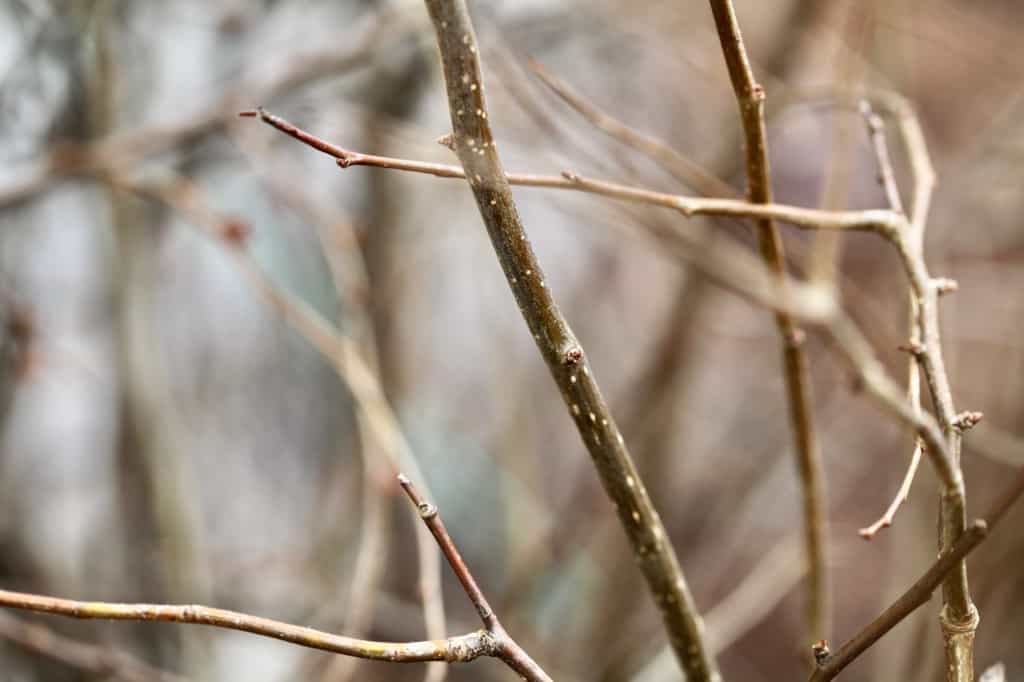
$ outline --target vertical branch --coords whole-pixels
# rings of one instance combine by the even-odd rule
[[[776,313],[775,321],[783,343],[784,373],[790,414],[796,442],[797,465],[802,486],[805,539],[809,581],[806,614],[809,641],[826,638],[829,627],[829,588],[827,576],[827,506],[824,477],[811,406],[811,389],[807,358],[802,349],[803,333],[788,314]],[[754,79],[731,0],[709,0],[732,84],[740,111],[745,142],[748,199],[753,203],[771,204],[772,196],[764,117],[764,90]],[[785,256],[779,233],[770,219],[758,219],[756,225],[762,259],[780,279],[786,272]]]
[[[584,440],[606,491],[614,503],[650,591],[660,609],[670,641],[691,682],[721,679],[715,663],[709,654],[703,636],[703,626],[674,551],[592,373],[585,354],[553,298],[521,222],[499,159],[489,122],[475,36],[464,0],[426,0],[440,48],[453,129],[453,146],[463,166],[497,256],[523,316]]]

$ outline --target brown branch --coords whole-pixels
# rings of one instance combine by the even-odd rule
[[[551,678],[532,659],[506,632],[487,600],[446,529],[436,506],[428,502],[422,497],[408,478],[399,473],[398,479],[401,486],[418,511],[422,520],[433,536],[477,612],[486,629],[495,639],[496,655],[525,679],[534,682],[551,682]]]
[[[811,388],[807,357],[801,346],[803,334],[790,314],[776,313],[776,325],[783,343],[783,365],[791,423],[796,443],[797,465],[802,489],[806,558],[809,568],[805,618],[810,642],[827,637],[830,615],[827,551],[827,505],[823,467],[813,418]],[[756,204],[771,204],[772,195],[763,106],[764,90],[754,79],[731,0],[711,0],[710,4],[741,117],[745,141],[748,200]],[[780,236],[771,219],[761,218],[756,223],[761,254],[766,264],[781,278],[786,272],[786,261]]]
[[[964,558],[984,540],[1004,517],[1008,510],[1024,493],[1024,469],[1020,469],[1016,478],[993,502],[983,517],[972,524],[962,533],[949,549],[943,551],[939,557],[917,581],[878,617],[831,655],[824,657],[810,678],[810,682],[826,682],[834,678],[848,665],[916,609],[928,602],[932,593],[963,562]]]
[[[499,261],[526,322],[589,451],[605,489],[614,504],[650,592],[661,612],[669,638],[688,676],[694,682],[720,679],[715,663],[706,650],[703,627],[676,556],[595,379],[584,352],[552,296],[520,220],[496,148],[489,121],[475,35],[464,0],[426,0],[426,4],[434,26],[441,55],[451,117],[454,147],[466,174]]]
[[[188,682],[188,679],[177,674],[156,668],[124,652],[107,647],[82,642],[60,634],[41,624],[24,621],[7,614],[0,614],[0,637],[29,652],[48,658],[92,675],[118,678],[127,682]]]
[[[82,601],[0,590],[0,606],[81,619],[152,621],[200,624],[250,633],[320,650],[372,660],[399,662],[421,662],[430,661],[467,662],[482,656],[496,656],[495,639],[489,632],[482,630],[446,639],[414,642],[384,642],[364,640],[337,635],[310,628],[233,611],[198,605],[137,604]]]

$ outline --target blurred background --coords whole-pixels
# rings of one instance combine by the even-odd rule
[[[203,603],[378,640],[421,639],[443,602],[446,635],[477,629],[475,613],[445,565],[439,593],[420,572],[416,520],[393,480],[396,465],[421,478],[506,627],[557,680],[679,680],[658,617],[585,450],[507,289],[465,183],[371,168],[338,169],[330,159],[237,112],[260,105],[337,144],[363,152],[454,164],[455,156],[434,141],[450,127],[432,32],[420,2],[7,0],[0,7],[0,579],[3,588],[91,600]],[[780,344],[771,315],[711,283],[647,235],[674,214],[575,193],[519,188],[514,194],[553,291],[581,340],[677,549],[727,679],[772,680],[803,676],[810,642],[804,641],[800,498],[782,378]],[[964,462],[970,511],[980,512],[1024,458],[1024,287],[1021,177],[1024,170],[1024,8],[1018,2],[736,1],[756,75],[766,91],[776,199],[804,206],[884,207],[864,126],[849,94],[876,88],[902,93],[919,114],[939,178],[925,238],[931,272],[959,281],[959,292],[941,301],[945,354],[957,408],[984,411],[985,421],[967,435]],[[743,191],[739,119],[707,2],[471,2],[483,54],[491,117],[507,170],[556,174],[563,170],[679,193],[698,192],[592,126],[558,99],[529,68],[531,56],[606,113],[663,141]],[[893,526],[866,544],[855,532],[879,517],[900,485],[912,438],[855,389],[848,370],[813,332],[807,343],[829,492],[834,643],[847,639],[909,585],[936,555],[937,482],[925,464]],[[0,681],[113,679],[119,676],[54,657],[73,648],[27,623],[193,680],[508,680],[512,672],[491,659],[449,668],[350,661],[241,633],[172,624],[79,622],[0,612]],[[891,248],[872,235],[845,235],[835,248],[782,225],[793,273],[834,273],[845,304],[898,382],[906,378],[906,282]],[[1012,680],[1024,676],[1023,510],[1018,507],[968,564],[973,594],[982,615],[975,656],[978,671],[1003,660]],[[937,680],[943,666],[936,597],[846,671],[844,679]],[[282,293],[336,326],[377,402],[369,417],[356,409],[352,365],[325,360],[270,292]],[[912,197],[907,165],[891,132],[904,201]],[[715,225],[745,246],[754,244],[746,225]]]

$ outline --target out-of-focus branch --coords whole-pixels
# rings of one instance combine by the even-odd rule
[[[482,630],[446,639],[414,642],[384,642],[356,639],[244,613],[198,605],[139,604],[80,601],[47,596],[0,590],[0,606],[81,619],[156,621],[199,624],[246,632],[316,649],[373,660],[397,662],[423,662],[430,661],[467,662],[482,656],[494,656],[496,652],[494,638],[489,632]]]
[[[156,668],[121,651],[80,641],[64,636],[41,624],[24,621],[8,614],[0,614],[0,637],[27,651],[61,663],[91,675],[105,677],[109,676],[129,682],[188,682],[187,678]]]
[[[830,601],[827,554],[827,525],[828,515],[823,466],[813,418],[810,377],[807,358],[802,348],[804,333],[789,314],[776,313],[776,323],[783,345],[784,375],[792,427],[796,444],[797,463],[803,495],[803,519],[809,583],[806,600],[807,638],[811,641],[826,638],[830,625]],[[756,204],[771,204],[772,194],[764,115],[764,90],[754,79],[731,0],[711,0],[710,4],[735,95],[739,106],[745,141],[748,200]],[[762,257],[771,270],[781,278],[787,269],[781,238],[771,219],[761,218],[756,223]]]
[[[705,197],[741,198],[733,187],[701,166],[664,143],[632,128],[599,109],[535,60],[531,59],[529,63],[530,68],[548,88],[595,127],[613,138],[653,159],[682,183]]]
[[[944,550],[936,561],[915,583],[878,617],[834,653],[823,657],[810,678],[810,682],[826,682],[834,678],[849,664],[916,609],[928,602],[932,593],[963,560],[974,549],[988,536],[1005,515],[1009,509],[1024,493],[1024,469],[1020,469],[1016,478],[993,502],[982,518],[975,521],[961,534],[949,549]]]
[[[7,179],[0,184],[0,208],[26,200],[47,189],[53,182],[69,176],[88,175],[111,165],[130,166],[146,158],[192,142],[220,129],[229,122],[242,101],[251,101],[255,95],[262,101],[267,101],[321,78],[337,75],[363,66],[388,33],[394,29],[395,16],[372,16],[367,25],[351,40],[338,41],[329,48],[292,58],[285,63],[285,67],[267,79],[262,63],[260,73],[225,92],[215,103],[190,117],[173,123],[149,126],[141,129],[112,133],[88,145],[58,144],[45,157],[34,159],[6,172]]]
[[[426,4],[433,23],[441,55],[452,126],[453,149],[458,156],[512,293],[592,458],[605,489],[614,504],[650,592],[661,612],[670,641],[691,682],[719,680],[716,662],[708,655],[701,620],[676,555],[599,387],[580,344],[555,302],[519,217],[497,150],[490,124],[475,34],[464,0],[426,0]]]
[[[486,629],[495,639],[496,656],[502,660],[525,679],[534,682],[552,682],[550,678],[532,658],[506,632],[487,600],[446,529],[436,506],[425,500],[408,478],[400,474],[397,479],[409,498],[418,510],[422,520],[433,536],[477,612]]]

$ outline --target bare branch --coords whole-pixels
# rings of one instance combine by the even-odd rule
[[[244,613],[198,605],[137,604],[82,601],[0,590],[0,606],[81,619],[156,621],[199,624],[240,631],[277,639],[302,646],[372,660],[399,662],[419,662],[432,661],[467,662],[482,656],[496,655],[494,637],[484,630],[446,639],[414,642],[382,642],[356,639]]]
[[[400,473],[398,479],[401,486],[418,511],[422,520],[433,536],[481,619],[487,631],[495,637],[497,651],[495,655],[504,661],[525,679],[534,682],[551,682],[551,678],[532,659],[506,632],[488,602],[449,534],[441,518],[437,507],[424,499],[409,479]]]
[[[659,606],[669,637],[684,669],[693,682],[720,679],[716,665],[706,651],[702,624],[676,556],[595,379],[580,344],[554,301],[520,219],[498,156],[489,122],[475,36],[464,0],[427,0],[426,4],[435,28],[443,65],[456,152],[462,164],[501,265],[524,318],[578,428],[608,494],[614,503],[655,603]]]
[[[824,658],[810,677],[810,682],[826,682],[832,679],[854,660],[911,613],[927,602],[934,591],[969,553],[981,543],[1004,517],[1009,508],[1024,494],[1024,469],[1020,469],[1016,478],[994,501],[982,518],[975,521],[963,532],[949,549],[943,551],[939,557],[918,580],[878,617],[834,653]]]
[[[830,626],[830,605],[827,552],[827,527],[828,515],[824,475],[813,415],[808,360],[801,346],[803,332],[790,315],[776,312],[776,325],[783,343],[783,365],[791,423],[796,443],[797,466],[803,495],[803,518],[809,581],[806,600],[807,637],[812,641],[826,637]],[[754,204],[771,204],[772,195],[763,106],[765,94],[763,88],[754,79],[731,0],[711,0],[710,4],[741,117],[745,140],[748,199]],[[780,235],[770,219],[761,218],[756,223],[762,259],[779,278],[785,275],[787,267]]]
[[[758,204],[736,199],[705,199],[666,193],[588,178],[565,170],[560,176],[526,173],[505,173],[506,180],[512,185],[580,191],[636,203],[648,204],[676,210],[688,217],[703,215],[777,220],[808,230],[864,231],[888,235],[901,229],[906,221],[897,213],[883,210],[849,211],[830,211],[770,203]],[[368,166],[426,174],[444,178],[466,179],[465,171],[458,166],[367,154],[346,149],[326,141],[262,109],[241,112],[241,116],[259,118],[273,127],[338,160],[339,167]]]

